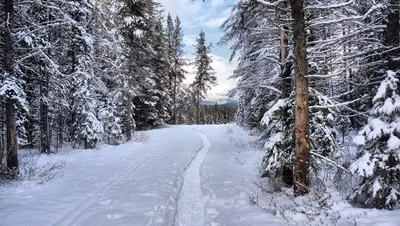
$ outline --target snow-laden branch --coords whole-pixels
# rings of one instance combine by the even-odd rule
[[[272,2],[272,3],[265,0],[258,0],[256,1],[270,7],[276,7],[281,3],[283,3],[287,0],[279,0],[275,2]]]
[[[349,101],[345,102],[336,104],[328,105],[318,106],[320,105],[312,106],[311,106],[308,108],[313,109],[320,109],[333,108],[345,106],[359,101],[362,99],[359,98],[351,101]]]
[[[343,71],[342,71],[335,73],[331,74],[321,75],[316,74],[312,75],[306,75],[307,78],[329,78],[339,76],[343,74]]]
[[[331,164],[337,167],[350,174],[352,174],[349,170],[338,164],[334,161],[319,154],[315,152],[311,151],[310,150],[310,154],[314,155]]]
[[[349,0],[349,1],[341,3],[334,4],[328,5],[324,5],[318,4],[320,5],[314,5],[305,7],[305,10],[316,9],[325,9],[323,10],[334,9],[344,7],[350,5],[354,3],[354,0]]]
[[[315,23],[311,23],[306,27],[314,27],[319,25],[334,24],[341,23],[345,21],[353,21],[362,20],[368,18],[371,14],[380,9],[384,8],[385,7],[381,4],[377,4],[369,9],[364,15],[354,16],[344,17],[337,19],[328,20],[316,22]]]

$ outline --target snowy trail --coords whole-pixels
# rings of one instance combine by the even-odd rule
[[[100,196],[108,191],[111,187],[116,185],[122,178],[130,173],[134,170],[142,163],[146,160],[146,158],[142,158],[135,161],[133,162],[125,172],[115,176],[107,183],[97,190],[88,198],[79,203],[79,204],[72,209],[60,219],[58,220],[54,223],[51,225],[58,226],[65,226],[72,225],[73,222],[79,217],[92,205],[96,202],[95,200]],[[96,201],[102,204],[107,204],[106,202]]]
[[[0,186],[0,226],[132,226],[203,226],[282,225],[280,219],[249,203],[249,196],[253,177],[258,177],[256,167],[261,156],[249,144],[252,140],[242,128],[231,125],[177,126],[143,132],[149,138],[144,142],[130,142],[117,146],[109,146],[105,145],[98,150],[76,150],[66,154],[40,156],[41,163],[49,163],[61,160],[66,161],[66,167],[61,170],[62,176],[58,176],[51,181],[41,185],[30,182],[17,183],[10,186]]]
[[[179,197],[178,208],[176,223],[177,226],[203,226],[205,221],[205,213],[204,215],[206,201],[202,191],[201,184],[201,166],[206,156],[211,144],[208,138],[203,133],[199,133],[202,139],[203,143],[203,147],[198,153],[185,172],[182,190]]]

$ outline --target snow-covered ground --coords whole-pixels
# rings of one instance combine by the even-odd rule
[[[65,161],[66,165],[53,180],[43,184],[37,184],[33,182],[20,182],[0,187],[0,226],[65,226],[114,225],[169,225],[173,226],[220,225],[256,226],[260,225],[295,225],[304,219],[296,213],[282,215],[286,211],[271,211],[271,206],[282,206],[286,200],[282,193],[277,193],[280,197],[271,200],[274,195],[261,192],[258,168],[263,152],[254,146],[253,142],[256,138],[248,135],[247,131],[233,124],[227,125],[193,126],[172,126],[167,128],[143,132],[143,137],[148,137],[145,142],[131,142],[118,146],[103,146],[98,150],[78,150],[63,154],[39,157],[41,162],[50,162]],[[352,207],[344,201],[338,201],[332,208],[341,216],[337,225],[374,225],[400,225],[397,216],[400,212],[357,209]],[[315,222],[310,225],[322,225]]]

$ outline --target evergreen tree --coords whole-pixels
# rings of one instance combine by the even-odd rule
[[[205,97],[207,93],[211,88],[211,86],[217,84],[217,79],[214,75],[215,73],[212,67],[211,68],[212,59],[210,55],[211,48],[211,44],[206,46],[205,34],[202,30],[199,36],[200,37],[196,39],[197,43],[195,46],[196,50],[196,57],[194,63],[195,68],[196,66],[196,75],[193,82],[191,86],[193,87],[194,92],[196,107],[196,121],[198,125],[200,122],[200,105],[201,99]]]
[[[154,38],[153,44],[153,48],[156,53],[154,56],[152,66],[154,67],[156,87],[155,87],[158,100],[156,105],[157,113],[159,121],[158,124],[163,124],[170,120],[171,116],[169,110],[172,104],[172,99],[170,94],[169,83],[169,71],[170,65],[168,60],[167,49],[167,37],[164,31],[162,21],[162,16],[160,15],[155,28],[156,34]]]
[[[392,71],[388,71],[386,79],[381,84],[373,100],[374,105],[370,112],[370,117],[366,126],[360,131],[358,136],[354,138],[354,142],[360,146],[357,160],[351,166],[351,170],[356,173],[361,177],[361,182],[350,197],[351,201],[366,207],[382,209],[382,208],[391,209],[399,204],[400,196],[400,160],[398,152],[400,149],[400,138],[399,134],[400,130],[399,118],[400,108],[400,97],[397,91],[398,78],[395,78],[396,74]]]
[[[184,46],[183,41],[183,32],[181,26],[181,22],[178,16],[175,19],[175,26],[173,34],[173,55],[172,59],[173,77],[173,114],[172,119],[175,125],[176,123],[176,113],[177,103],[176,99],[178,87],[180,86],[182,82],[185,78],[185,74],[186,72],[183,68],[186,64],[184,59],[183,58],[183,54],[184,54],[183,50]]]
[[[178,16],[173,20],[170,14],[168,14],[167,19],[167,27],[166,31],[167,45],[167,49],[168,61],[170,66],[169,70],[170,82],[169,80],[170,94],[172,96],[171,115],[171,123],[176,124],[176,113],[178,106],[177,96],[179,88],[182,82],[185,78],[186,71],[182,68],[186,65],[186,61],[183,57],[184,52],[183,51],[184,46],[183,41],[183,37],[184,35],[181,26],[181,22]]]

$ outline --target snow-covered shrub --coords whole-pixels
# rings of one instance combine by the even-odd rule
[[[115,145],[120,144],[123,142],[122,130],[121,125],[121,120],[118,116],[118,113],[116,108],[112,103],[108,103],[100,109],[99,114],[99,118],[102,123],[103,123],[104,131],[104,140],[109,144]]]
[[[352,202],[369,208],[388,209],[392,209],[399,203],[400,195],[400,161],[399,157],[400,151],[400,97],[397,93],[397,79],[394,72],[388,70],[386,79],[381,83],[376,95],[373,97],[373,107],[370,112],[370,117],[367,124],[353,140],[359,147],[358,158],[350,167],[351,171],[361,177],[361,182],[350,197]]]
[[[294,113],[294,97],[292,94],[289,98],[276,100],[276,102],[264,115],[261,122],[265,127],[262,137],[269,138],[264,145],[265,151],[265,155],[262,162],[262,168],[264,175],[269,177],[272,179],[279,179],[275,182],[278,182],[277,187],[278,186],[281,179],[284,185],[293,186],[293,165],[295,152],[294,131],[295,122]]]

